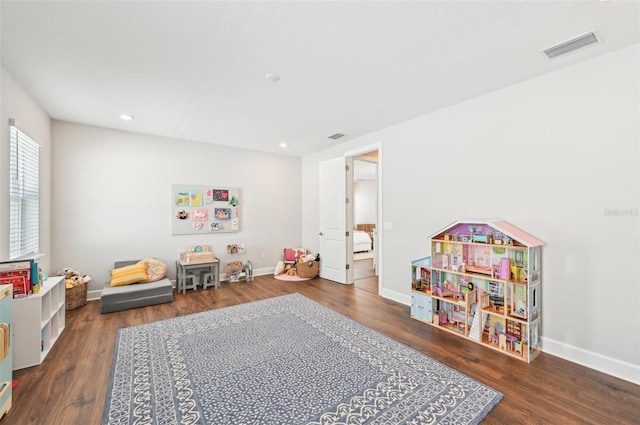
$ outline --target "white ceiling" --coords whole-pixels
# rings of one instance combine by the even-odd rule
[[[1,0],[2,64],[54,119],[168,137],[301,156],[604,53],[639,41],[639,1],[425,1],[421,2],[315,1],[238,2],[220,1],[118,1],[34,2]],[[546,59],[541,50],[594,29],[601,42],[555,60]],[[278,83],[267,82],[265,75],[273,72],[281,77]],[[119,118],[120,113],[134,114],[135,120],[126,123]],[[338,142],[326,138],[337,132],[347,134]],[[290,145],[285,151],[277,145],[284,140]]]

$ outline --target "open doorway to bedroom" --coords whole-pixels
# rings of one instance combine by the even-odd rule
[[[354,287],[377,294],[379,293],[378,271],[378,242],[377,238],[378,198],[378,150],[357,155],[353,157],[353,203],[352,201],[354,232],[353,240],[354,264]]]

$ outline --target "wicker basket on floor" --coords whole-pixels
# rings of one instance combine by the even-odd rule
[[[297,275],[302,278],[313,278],[317,276],[319,271],[319,261],[307,261],[309,262],[298,263],[296,267]]]
[[[83,283],[75,286],[71,288],[65,289],[65,310],[70,310],[84,306],[86,304],[87,296],[87,283]]]

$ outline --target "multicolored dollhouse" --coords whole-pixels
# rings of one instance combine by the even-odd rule
[[[412,262],[412,317],[416,319],[469,339],[527,362],[532,361],[540,352],[541,312],[541,249],[543,242],[507,222],[500,220],[466,220],[452,223],[430,237],[431,256]]]

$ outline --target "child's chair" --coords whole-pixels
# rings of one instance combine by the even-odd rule
[[[178,291],[186,295],[186,290],[189,289],[196,290],[197,288],[198,281],[195,274],[185,274],[185,272],[178,261],[176,261],[177,278],[176,281]],[[186,283],[189,279],[191,283]]]
[[[506,351],[507,349],[507,339],[505,334],[504,333],[500,333],[498,338],[499,340],[499,348]]]
[[[495,326],[490,326],[488,330],[489,330],[489,341],[493,344],[498,344],[498,333],[497,335]]]

